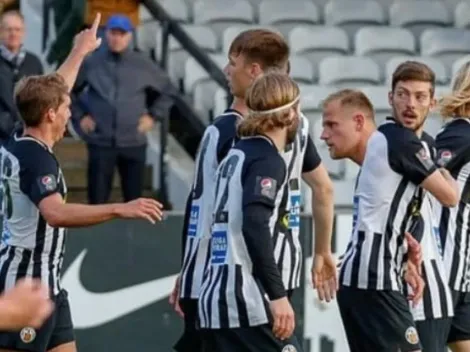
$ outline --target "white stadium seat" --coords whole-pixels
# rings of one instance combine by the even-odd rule
[[[365,0],[345,1],[331,0],[325,7],[325,23],[328,25],[339,26],[344,29],[349,34],[351,39],[353,39],[355,34],[360,27],[371,25],[382,25],[386,23],[386,15],[381,5],[372,0]]]
[[[425,0],[415,0],[411,1],[398,1],[392,4],[390,8],[390,26],[405,27],[409,29],[414,33],[416,37],[419,37],[424,30],[433,27],[444,27],[452,24],[452,17],[448,8],[441,2]]]
[[[439,58],[450,68],[454,62],[464,56],[470,54],[470,30],[457,29],[453,28],[444,28],[442,29],[429,29],[423,32],[420,39],[421,53],[424,56],[430,56]]]
[[[301,110],[307,115],[313,114],[317,113],[321,111],[321,105],[323,100],[336,90],[335,87],[315,85],[300,85],[301,99]]]
[[[217,35],[221,35],[225,29],[236,24],[249,24],[254,22],[255,16],[253,7],[247,0],[238,0],[234,1],[230,0],[197,0],[193,5],[194,20],[196,24],[206,24],[211,26]]]
[[[290,76],[297,82],[303,84],[311,84],[317,79],[314,68],[311,62],[307,58],[300,56],[294,56],[296,55],[290,57],[289,62],[290,60]]]
[[[358,85],[378,85],[381,81],[381,74],[379,66],[370,58],[366,57],[348,56],[350,57],[333,57],[322,60],[319,66],[319,84],[332,85],[344,87],[354,87]]]
[[[185,0],[159,0],[160,4],[167,12],[174,19],[181,22],[189,22],[191,17],[191,13],[189,5],[187,4]]]
[[[185,64],[185,72],[184,89],[187,94],[192,94],[196,85],[201,82],[210,79],[209,74],[199,64],[193,57],[189,57]],[[209,55],[216,65],[221,69],[226,65],[227,59],[224,55],[216,54],[211,54]]]
[[[441,85],[446,85],[449,81],[449,73],[446,67],[439,59],[431,57],[415,56],[398,56],[390,59],[386,64],[385,73],[386,77],[386,81],[389,85],[391,82],[393,73],[398,66],[402,63],[406,61],[416,61],[425,64],[433,70],[435,74],[436,78],[436,84]]]
[[[470,27],[470,3],[466,1],[467,2],[462,2],[455,7],[455,15],[454,13],[456,27],[469,29]]]
[[[287,7],[285,0],[264,0],[259,6],[259,23],[262,25],[276,26],[285,36],[293,27],[304,24],[309,25],[318,23],[320,19],[319,11],[313,2],[309,0],[298,1],[290,1]]]
[[[213,109],[213,113],[214,117],[219,115],[223,113],[227,108],[227,99],[228,95],[224,88],[219,87],[216,91],[214,96]]]
[[[345,31],[341,28],[330,26],[300,26],[293,29],[289,35],[289,42],[292,54],[302,55],[309,58],[312,63],[316,66],[323,58],[331,56],[347,55],[350,49],[350,45],[348,37]]]
[[[225,29],[222,34],[222,53],[228,53],[232,42],[240,33],[247,30],[258,29],[263,29],[270,30],[275,32],[280,33],[276,27],[272,26],[250,25],[238,25],[234,26],[231,26]]]
[[[412,33],[405,29],[401,28],[395,28],[383,26],[374,26],[372,27],[363,27],[356,33],[355,40],[355,52],[357,55],[370,57],[376,61],[381,67],[385,67],[385,64],[391,57],[399,55],[413,55],[416,50],[416,42]]]

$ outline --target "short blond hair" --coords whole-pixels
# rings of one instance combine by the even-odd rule
[[[370,100],[362,91],[353,89],[343,89],[330,94],[327,98],[323,100],[322,105],[323,110],[328,104],[338,101],[342,107],[353,107],[358,109],[364,112],[365,116],[373,120],[374,120],[374,109],[373,105]]]
[[[290,126],[293,122],[290,118],[290,112],[291,108],[297,109],[299,102],[300,90],[297,84],[286,74],[278,72],[272,72],[258,77],[249,89],[246,95],[245,101],[250,113],[241,122],[238,126],[238,134],[241,136],[250,136],[262,134],[278,128],[282,128]],[[264,112],[290,104],[295,101],[291,107],[277,112],[265,114]]]

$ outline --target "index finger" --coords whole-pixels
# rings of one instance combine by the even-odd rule
[[[94,34],[96,34],[100,25],[101,21],[101,13],[98,12],[95,17],[94,21],[92,25],[91,30]]]

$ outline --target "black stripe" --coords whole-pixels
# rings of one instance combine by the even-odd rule
[[[221,269],[221,278],[220,287],[219,291],[220,293],[218,301],[218,305],[220,324],[221,327],[230,327],[229,314],[228,315],[229,308],[228,306],[226,293],[228,289],[228,281],[230,273],[228,265],[224,265]],[[231,291],[234,288],[230,288]],[[235,287],[236,289],[236,282]]]
[[[355,252],[355,246],[353,246],[353,240],[352,238],[348,245],[348,248],[343,258],[341,267],[340,272],[339,282],[342,283],[344,282],[344,277],[346,268],[350,265],[350,262],[354,256]]]
[[[379,258],[383,234],[375,233],[372,235],[374,236],[369,260],[369,266],[368,285],[368,289],[377,289],[378,282],[379,278]]]
[[[285,288],[287,289],[293,289],[294,287],[295,270],[296,258],[298,259],[296,255],[296,250],[294,242],[292,235],[292,231],[288,231],[287,237],[286,238],[286,242],[289,244],[288,249],[290,252],[290,257],[291,259],[289,276],[288,283],[288,287]]]
[[[185,268],[183,268],[184,277],[183,288],[182,287],[183,297],[190,298],[193,281],[193,277],[196,264],[197,252],[199,241],[199,239],[189,239],[190,246],[188,256],[188,260]]]
[[[442,314],[442,317],[445,318],[449,316],[447,297],[446,293],[446,289],[447,283],[443,282],[439,271],[438,268],[436,260],[431,260],[431,263],[434,275],[435,276],[438,288],[440,302]]]
[[[60,292],[61,288],[60,279],[62,270],[63,260],[65,251],[67,236],[67,229],[63,228],[61,230],[62,241],[61,250],[58,263],[57,273],[58,281],[57,288]]]
[[[240,265],[236,265],[235,270],[235,289],[236,301],[239,319],[240,327],[249,327],[250,325],[248,316],[248,312],[246,303],[246,299],[243,293],[243,281],[242,268]]]
[[[216,267],[217,271],[215,278],[212,283],[212,285],[209,289],[207,300],[208,303],[207,308],[208,322],[211,327],[213,326],[212,317],[212,304],[213,298],[217,284],[220,280],[223,272],[223,267],[219,266]],[[221,295],[225,295],[225,292],[219,290],[219,299]]]
[[[432,300],[430,288],[428,284],[429,276],[429,275],[433,273],[427,273],[427,268],[424,264],[422,267],[422,277],[425,283],[424,288],[423,296],[422,301],[423,299],[423,306],[424,314],[426,318],[431,317],[433,317],[432,302]]]
[[[205,286],[205,290],[201,290],[201,294],[199,298],[201,302],[202,319],[204,322],[204,326],[208,326],[209,322],[208,313],[208,308],[209,303],[207,299],[210,289],[211,286],[214,273],[214,269],[211,268],[208,272],[208,278],[207,282],[210,284],[207,286]]]
[[[362,251],[362,247],[365,240],[365,232],[363,231],[358,231],[358,241],[356,245],[356,250],[355,255],[352,261],[351,283],[352,288],[353,287],[357,287],[358,285],[360,266]]]
[[[395,257],[395,263],[397,263],[398,253],[401,247],[397,247],[396,251],[393,258],[390,249],[390,244],[394,237],[394,224],[400,204],[400,202],[407,187],[408,182],[404,177],[399,184],[396,191],[391,204],[389,213],[387,219],[384,237],[384,255],[383,257],[384,261],[383,265],[384,269],[384,289],[388,290],[392,289],[392,285],[390,273],[391,266],[391,262]],[[403,237],[403,234],[401,234],[397,237]]]
[[[32,254],[32,252],[31,251],[26,249],[22,249],[21,257],[22,256],[20,263],[18,264],[18,268],[16,276],[16,281],[17,281],[27,276],[27,273]]]
[[[42,256],[44,249],[47,224],[43,217],[39,212],[39,217],[37,225],[36,234],[36,241],[33,254],[33,278],[41,278],[42,266]]]
[[[49,287],[55,289],[54,285],[55,287],[54,281],[58,282],[58,280],[55,272],[54,271],[54,260],[56,256],[56,254],[60,232],[58,228],[54,228],[53,233],[52,243],[50,252],[49,261]]]
[[[7,258],[3,264],[0,271],[0,292],[4,292],[6,287],[5,288],[6,283],[7,275],[10,266],[14,258],[15,254],[15,247],[11,246],[7,246],[8,250]]]

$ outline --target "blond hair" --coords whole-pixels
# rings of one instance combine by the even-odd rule
[[[322,103],[322,107],[324,110],[326,106],[333,102],[338,101],[342,107],[351,107],[356,108],[362,111],[367,118],[374,120],[374,109],[373,105],[369,99],[362,91],[353,89],[343,89],[330,94]]]
[[[470,60],[460,67],[454,79],[451,94],[443,96],[439,101],[440,113],[443,118],[460,117],[466,117],[470,118]]]
[[[300,90],[298,86],[288,75],[278,72],[272,72],[258,77],[249,89],[246,95],[245,101],[249,111],[248,115],[238,126],[238,133],[240,137],[252,136],[266,133],[275,129],[282,128],[290,126],[293,122],[291,118],[291,109],[297,109],[299,104]],[[271,112],[269,111],[280,108],[280,110]]]

